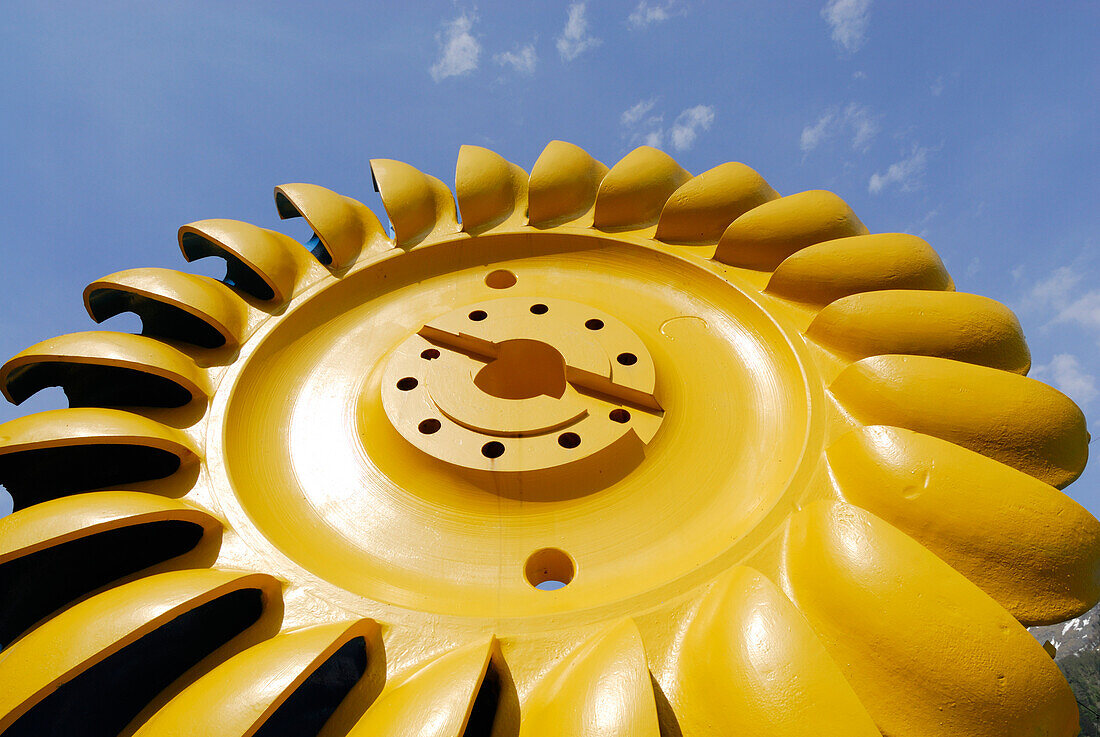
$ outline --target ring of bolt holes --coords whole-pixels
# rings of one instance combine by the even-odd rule
[[[506,270],[498,270],[489,274],[485,279],[485,284],[494,289],[505,289],[515,285],[517,280],[513,272]],[[498,441],[491,441],[482,446],[482,452],[485,457],[494,459],[504,454],[505,446]],[[558,442],[561,447],[569,449],[578,447],[581,441],[580,436],[572,432],[565,432],[558,436]],[[433,417],[419,422],[418,429],[422,434],[433,434],[441,430],[441,422]],[[609,420],[621,424],[630,421],[630,412],[620,407],[609,411]],[[543,583],[555,582],[564,588],[573,578],[573,567],[570,559],[567,580],[558,581],[548,578],[537,583],[528,579],[529,584],[540,589]],[[396,384],[401,391],[410,391],[418,386],[418,381],[412,377],[405,377]],[[621,365],[629,366],[637,363],[637,357],[631,353],[625,352],[618,355],[616,359]],[[605,323],[596,317],[585,321],[585,328],[595,331],[602,329]],[[421,352],[421,358],[429,361],[440,357],[439,349],[429,348]],[[537,303],[530,307],[531,312],[538,315],[545,314],[549,309],[545,304]],[[482,310],[474,310],[468,316],[473,321],[481,321],[487,318],[487,313]],[[555,551],[569,560],[568,555],[559,550]],[[536,551],[533,556],[543,551]]]
[[[486,276],[485,283],[493,289],[505,289],[514,285],[517,280],[512,272],[504,270],[497,270]],[[498,441],[490,441],[482,446],[482,454],[491,460],[500,457],[505,451],[505,446]],[[572,432],[565,432],[558,436],[558,444],[565,449],[573,449],[579,446],[581,442],[580,436]],[[422,434],[431,435],[442,429],[439,420],[431,418],[419,422],[418,429]],[[609,419],[620,424],[628,422],[630,418],[630,412],[620,407],[609,412]],[[397,388],[402,391],[410,391],[418,386],[418,380],[413,377],[405,377],[397,382]],[[637,363],[637,355],[625,351],[616,357],[617,362],[626,367]],[[602,329],[605,323],[596,317],[585,321],[585,327],[593,331]],[[489,316],[484,310],[474,310],[467,315],[471,321],[483,321]],[[421,359],[430,360],[439,358],[440,352],[432,347],[421,352]],[[530,306],[531,313],[539,315],[545,314],[550,310],[545,304],[537,303]]]

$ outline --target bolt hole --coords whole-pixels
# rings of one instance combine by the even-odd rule
[[[636,364],[638,359],[636,355],[625,351],[617,356],[617,362],[625,366],[630,366]]]
[[[424,350],[420,355],[422,359],[428,360],[432,360],[437,358],[440,356],[440,352],[436,349],[433,348]]]
[[[585,325],[588,329],[593,331],[602,329],[604,327],[604,323],[602,320],[593,318],[586,321]]]
[[[481,321],[487,319],[487,313],[482,310],[476,310],[471,312],[470,312],[468,316],[470,320],[475,321]]]
[[[399,390],[404,391],[409,391],[416,388],[418,385],[418,379],[411,377],[406,377],[399,380],[396,385]]]
[[[544,304],[539,303],[531,306],[530,311],[534,314],[539,315],[544,314],[548,312],[548,306]]]
[[[493,459],[500,457],[505,452],[505,446],[501,443],[497,441],[492,441],[483,445],[481,451],[484,456],[488,458]]]
[[[508,270],[501,270],[492,271],[485,279],[485,284],[492,289],[506,289],[512,287],[517,283],[517,279],[514,273]]]
[[[629,421],[631,416],[628,410],[619,408],[612,410],[609,414],[609,418],[613,421],[619,423],[625,423]]]
[[[528,558],[524,567],[524,575],[529,584],[538,589],[546,591],[550,591],[563,588],[572,581],[575,575],[575,565],[571,557],[565,552],[556,548],[545,548],[534,552]]]
[[[433,418],[421,421],[418,426],[419,433],[420,432],[427,435],[433,434],[441,428],[441,422],[438,420]]]
[[[558,438],[558,443],[562,448],[571,449],[578,447],[580,445],[581,439],[578,434],[571,432],[562,433]]]

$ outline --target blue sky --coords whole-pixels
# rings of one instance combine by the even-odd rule
[[[208,217],[230,217],[309,236],[276,218],[270,189],[283,182],[313,181],[382,209],[367,168],[370,157],[399,158],[450,182],[460,144],[483,144],[528,169],[551,138],[575,142],[609,165],[640,143],[660,145],[694,174],[730,159],[753,165],[782,193],[828,187],[846,199],[872,231],[906,231],[922,235],[938,249],[961,290],[994,296],[1018,312],[1031,344],[1036,375],[1068,393],[1100,427],[1100,238],[1098,228],[1100,6],[1093,3],[888,3],[872,0],[724,2],[695,0],[602,2],[118,3],[9,3],[0,34],[0,245],[0,354],[6,357],[47,336],[91,328],[79,298],[85,284],[106,273],[135,266],[181,266],[174,238],[178,225]],[[60,390],[50,390],[18,407],[0,406],[0,421],[65,404]],[[1100,514],[1099,461],[1068,492]],[[120,316],[107,326],[135,330],[137,320]],[[193,268],[220,277],[214,265]]]

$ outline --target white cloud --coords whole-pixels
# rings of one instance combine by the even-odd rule
[[[537,64],[537,55],[533,43],[530,43],[513,51],[498,53],[493,56],[494,62],[502,66],[511,66],[515,71],[525,74],[533,74]]]
[[[1082,326],[1093,329],[1100,330],[1100,291],[1090,291],[1066,305],[1060,311],[1054,322],[1074,322]]]
[[[634,29],[640,29],[656,23],[663,22],[677,15],[685,13],[678,0],[666,0],[666,2],[648,2],[648,0],[641,0],[628,17],[628,25]]]
[[[669,132],[672,145],[678,152],[691,149],[700,130],[704,131],[709,130],[714,120],[714,110],[712,106],[699,105],[683,110],[675,121]]]
[[[621,118],[621,124],[626,127],[633,127],[643,120],[652,111],[656,104],[658,98],[654,97],[647,100],[640,101],[630,108],[622,113]]]
[[[831,111],[824,114],[814,125],[804,127],[800,139],[800,145],[803,152],[808,152],[818,147],[824,140],[832,135],[835,122],[837,117],[835,112]]]
[[[1097,381],[1096,376],[1085,371],[1077,357],[1071,354],[1065,353],[1055,355],[1049,363],[1034,367],[1031,373],[1032,377],[1042,380],[1048,380],[1057,388],[1081,405],[1086,405],[1098,397],[1100,393],[1097,388]]]
[[[974,277],[981,271],[981,260],[979,256],[974,256],[967,265],[966,272],[967,277]]]
[[[660,148],[663,143],[664,132],[663,125],[663,115],[656,115],[652,114],[659,99],[655,97],[640,101],[623,112],[620,117],[620,123],[624,130],[624,135],[632,142]]]
[[[908,228],[905,232],[911,232],[927,241],[930,237],[929,226],[938,216],[938,208],[933,208]],[[981,267],[981,263],[979,258],[975,257],[971,261],[967,268],[967,276],[973,276]],[[973,268],[974,272],[970,273]]]
[[[440,57],[430,68],[430,74],[436,82],[449,77],[465,75],[477,69],[481,50],[481,46],[471,33],[473,23],[476,17],[464,14],[445,24],[443,31],[435,36],[440,48]]]
[[[1044,326],[1044,331],[1054,325],[1071,323],[1094,336],[1100,334],[1100,291],[1087,288],[1096,281],[1080,267],[1063,266],[1056,269],[1034,283],[1019,302],[1021,310],[1036,316],[1053,316]],[[1097,377],[1087,370],[1093,362],[1087,355],[1083,361],[1071,353],[1055,354],[1048,363],[1033,366],[1030,376],[1052,384],[1082,406],[1100,398]],[[1078,341],[1077,345],[1080,349],[1088,344]],[[1079,289],[1085,284],[1086,290]]]
[[[930,93],[934,96],[940,96],[945,88],[945,84],[943,76],[941,74],[933,83],[930,87]]]
[[[690,149],[701,131],[709,130],[715,119],[714,106],[700,105],[685,109],[678,115],[669,128],[664,128],[664,114],[653,114],[658,101],[656,97],[640,101],[623,112],[619,118],[626,138],[636,144],[642,144],[660,148],[667,139],[670,145],[678,151]]]
[[[852,130],[852,147],[858,151],[865,152],[870,146],[873,140],[879,131],[879,124],[867,107],[858,105],[850,102],[845,111],[845,122],[849,124]]]
[[[1025,308],[1031,308],[1038,307],[1062,310],[1070,304],[1070,295],[1083,278],[1079,270],[1072,269],[1068,267],[1059,267],[1046,278],[1033,285],[1025,300]]]
[[[587,50],[600,45],[600,39],[591,36],[588,32],[588,25],[586,17],[586,2],[576,2],[569,5],[566,24],[561,35],[556,41],[557,48],[563,60],[571,61]]]
[[[1081,264],[1058,267],[1033,283],[1019,300],[1020,313],[1042,322],[1042,333],[1055,339],[1052,351],[1061,348],[1064,352],[1054,355],[1048,363],[1032,366],[1031,377],[1050,383],[1081,405],[1096,404],[1100,396],[1100,380],[1095,371],[1097,364],[1094,341],[1084,338],[1100,339],[1100,290],[1095,287],[1097,281],[1095,274]],[[1028,273],[1024,270],[1021,278],[1026,279]],[[1074,352],[1064,351],[1069,345]]]
[[[800,148],[805,153],[812,151],[825,141],[838,135],[846,129],[852,136],[851,147],[860,152],[866,152],[881,128],[870,108],[853,102],[848,104],[842,112],[835,108],[824,113],[815,124],[804,127],[800,137]]]
[[[1049,317],[1043,327],[1045,332],[1056,326],[1074,325],[1076,329],[1100,338],[1100,290],[1087,288],[1096,283],[1094,276],[1078,266],[1057,268],[1031,286],[1020,301],[1020,309],[1037,317]],[[1048,364],[1034,366],[1032,376],[1048,381],[1082,405],[1099,397],[1096,377],[1086,371],[1076,356],[1069,354],[1058,354]],[[1076,344],[1080,349],[1087,345],[1078,339],[1080,335],[1067,335],[1065,328],[1054,328],[1057,335],[1076,340]],[[1084,362],[1085,367],[1095,364],[1095,358],[1087,355]],[[1086,284],[1084,291],[1079,288]]]
[[[915,145],[909,156],[889,166],[885,173],[873,173],[869,180],[868,191],[872,194],[878,194],[891,185],[895,185],[903,191],[910,191],[919,187],[921,178],[926,168],[927,156],[931,149]]]
[[[1077,288],[1086,278],[1080,269],[1068,267],[1058,267],[1045,278],[1035,283],[1023,298],[1021,308],[1028,311],[1042,310],[1054,314],[1049,324],[1074,323],[1084,328],[1100,332],[1100,290],[1090,290],[1077,294]]]
[[[830,26],[832,39],[847,52],[854,53],[865,43],[870,12],[871,0],[829,0],[821,12],[822,16]]]

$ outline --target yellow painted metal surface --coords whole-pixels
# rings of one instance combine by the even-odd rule
[[[137,414],[115,409],[93,408],[71,408],[43,412],[18,418],[0,425],[0,456],[11,456],[55,448],[91,445],[112,445],[133,444],[165,451],[177,457],[182,465],[195,462],[196,455],[187,434]]]
[[[482,147],[465,145],[460,148],[455,174],[456,188],[455,194],[463,217],[462,227],[465,232],[477,234],[498,226],[514,226],[527,224],[528,175],[522,168],[507,161],[498,154]]]
[[[583,218],[589,215],[602,181],[608,172],[609,168],[575,145],[560,141],[552,141],[543,151],[532,168],[529,183],[529,224],[544,227]],[[592,221],[589,216],[586,223],[590,225]]]
[[[37,504],[0,519],[0,564],[57,547],[73,540],[96,535],[125,526],[139,525],[164,520],[184,521],[200,527],[206,535],[220,529],[220,522],[210,515],[186,503],[149,494],[127,491],[101,491],[74,495]]]
[[[370,620],[322,625],[275,636],[232,657],[190,685],[138,729],[136,737],[245,737],[253,734],[268,721],[304,681],[347,643],[362,648],[370,657],[377,646],[379,635],[377,624]]]
[[[729,224],[739,216],[768,201],[778,198],[778,194],[754,169],[737,162],[727,162],[697,176],[677,188],[664,204],[655,237],[669,243],[715,243]]]
[[[832,392],[855,417],[867,424],[896,425],[954,442],[1012,466],[1054,486],[1063,488],[1079,476],[1087,460],[1089,439],[1082,411],[1066,396],[1039,381],[1008,372],[939,357],[886,355],[866,358],[846,368],[831,386]]]
[[[385,159],[373,159],[371,163],[371,171],[395,232],[398,246],[409,248],[416,245],[431,235],[441,236],[451,234],[458,230],[457,216],[454,198],[449,188],[439,179],[426,174],[403,162]]]
[[[840,298],[821,311],[807,330],[806,335],[823,345],[856,358],[890,354],[906,354],[936,356],[1026,374],[1030,366],[1030,355],[1018,320],[1006,307],[988,298],[956,292],[909,290],[883,290]]]
[[[313,184],[296,183],[281,185],[275,188],[275,202],[280,219],[303,217],[308,223],[323,246],[334,268],[341,269],[351,264],[362,252],[391,247],[378,219],[371,210],[358,201]]]
[[[116,397],[120,405],[130,404],[125,397],[127,380],[133,380],[131,372],[152,375],[175,385],[187,395],[176,400],[183,404],[208,394],[206,377],[189,356],[162,342],[142,336],[107,331],[90,331],[59,336],[43,341],[22,351],[0,367],[0,387],[9,401],[18,404],[41,389],[59,382],[64,388],[76,382],[78,389],[89,390],[79,386],[82,373],[91,367],[107,369],[123,369],[122,375],[113,382],[104,382],[104,372],[94,376],[95,382],[121,384],[119,392],[104,392],[105,387],[88,387],[98,393]],[[58,376],[59,370],[67,376]]]
[[[1026,624],[1048,624],[1070,619],[1100,597],[1099,561],[1086,556],[1100,556],[1100,522],[1066,495],[1027,474],[945,440],[896,427],[867,426],[836,439],[827,450],[829,463],[844,499],[911,535],[998,601],[1007,610]],[[984,531],[975,536],[975,525]]]
[[[814,244],[792,254],[777,267],[769,279],[766,291],[770,294],[820,306],[846,296],[894,289],[952,290],[952,282],[939,257],[927,242],[915,236],[896,232],[839,238]]]
[[[528,712],[519,729],[520,737],[579,737],[583,736],[608,737],[622,735],[630,737],[660,737],[655,700],[640,633],[632,620],[623,620],[591,638],[573,651],[546,676],[533,691],[526,704]]]
[[[665,153],[649,146],[642,146],[633,151],[612,167],[602,180],[596,198],[594,214],[594,226],[603,229],[635,229],[656,223],[667,200],[682,185],[692,176]]]
[[[381,733],[396,737],[461,737],[473,710],[479,687],[484,679],[496,646],[495,639],[455,650],[436,659],[404,681],[392,685],[381,694],[351,731],[348,737],[370,737]]]
[[[813,190],[782,197],[763,204],[733,221],[721,236],[714,258],[721,262],[752,269],[772,271],[788,257],[805,247],[827,241],[868,233],[867,229],[847,204],[833,193],[821,190]]]
[[[302,276],[308,273],[310,259],[294,240],[283,234],[239,221],[223,219],[198,221],[181,227],[178,233],[178,239],[184,258],[189,261],[208,256],[219,256],[227,260],[231,270],[237,267],[246,275],[253,275],[258,278],[250,280],[256,284],[248,291],[263,301],[271,300],[280,303],[290,298]]]
[[[159,574],[111,589],[62,612],[5,649],[0,655],[5,687],[0,693],[0,730],[7,729],[35,705],[63,685],[146,634],[195,608],[234,591],[253,588],[269,598],[278,595],[278,584],[271,576],[204,570],[194,570]]]
[[[215,348],[223,345],[235,349],[245,333],[248,318],[247,307],[242,298],[223,284],[213,279],[160,268],[140,268],[114,273],[92,283],[84,290],[85,307],[94,321],[100,322],[122,312],[133,311],[142,318],[143,334],[187,341],[206,348]],[[179,326],[181,314],[207,326],[210,335],[193,338],[194,329],[191,325]]]
[[[1059,491],[1085,468],[1088,436],[1081,411],[1059,392],[1026,376],[1031,358],[1016,319],[1003,305],[956,289],[931,245],[911,235],[871,234],[839,196],[819,190],[781,197],[748,165],[727,162],[694,178],[665,153],[643,146],[609,168],[574,145],[552,141],[529,171],[482,147],[463,147],[455,170],[455,194],[440,180],[392,159],[373,159],[372,173],[395,238],[363,203],[311,184],[280,185],[274,193],[279,217],[304,217],[316,235],[305,248],[271,230],[223,219],[183,226],[179,245],[188,259],[214,255],[228,262],[227,282],[161,269],[134,269],[93,282],[84,298],[97,322],[127,310],[142,316],[143,337],[94,332],[52,339],[21,353],[0,369],[5,395],[17,401],[55,383],[89,406],[31,415],[0,426],[0,475],[21,511],[0,523],[0,574],[27,579],[36,566],[73,565],[73,598],[44,619],[12,602],[13,622],[33,622],[0,652],[0,725],[19,736],[55,713],[61,729],[104,673],[126,687],[127,657],[166,669],[143,645],[170,631],[209,650],[155,693],[111,713],[123,735],[254,734],[268,724],[342,735],[800,735],[1074,735],[1076,704],[1049,657],[1021,626],[1069,619],[1100,600],[1100,523]],[[152,545],[139,566],[119,566],[143,526],[156,520],[192,525],[177,544]],[[210,601],[236,616],[225,645],[205,639]],[[223,597],[242,589],[260,591],[263,611],[250,609]]]
[[[776,586],[759,573],[747,567],[737,567],[722,575],[699,603],[699,607],[682,640],[676,676],[668,697],[684,734],[755,734],[790,737],[805,735],[810,724],[815,735],[852,737],[880,734],[836,663],[832,660],[804,618]]]
[[[787,589],[884,734],[964,734],[976,737],[1012,734],[1075,734],[1078,726],[1074,697],[1055,664],[1037,641],[1000,606],[912,538],[866,512],[846,505],[822,500],[813,503],[793,518],[787,540]]]

